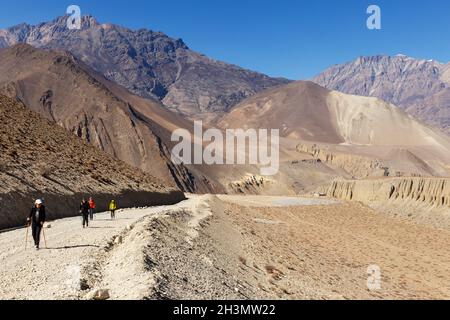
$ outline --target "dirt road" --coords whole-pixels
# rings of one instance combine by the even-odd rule
[[[47,223],[52,227],[44,230],[46,235],[48,248],[45,248],[43,236],[41,243],[41,250],[37,251],[32,246],[31,231],[28,240],[28,249],[25,251],[25,228],[0,234],[0,299],[79,299],[85,294],[73,286],[74,276],[76,281],[78,268],[80,275],[81,287],[85,286],[88,278],[95,276],[100,259],[112,248],[115,237],[124,233],[145,217],[155,217],[169,210],[175,211],[184,206],[190,207],[195,200],[189,200],[173,206],[139,209],[121,210],[117,212],[115,221],[110,219],[109,213],[102,213],[96,214],[95,219],[88,229],[83,229],[81,217],[69,218]]]
[[[51,223],[52,227],[46,230],[48,249],[24,251],[25,229],[0,234],[0,299],[89,299],[97,289],[108,289],[112,299],[382,299],[397,299],[450,298],[450,232],[386,216],[358,203],[338,202],[325,199],[222,196],[195,196],[175,206],[125,210],[118,213],[118,219],[112,222],[106,214],[99,214],[89,230],[82,230],[80,218],[63,219]],[[368,288],[368,267],[379,269],[380,277]]]

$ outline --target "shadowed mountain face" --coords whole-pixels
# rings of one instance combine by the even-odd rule
[[[192,117],[203,117],[207,114],[214,116],[219,112],[225,111],[247,97],[267,88],[287,83],[286,79],[276,79],[208,58],[189,49],[181,39],[175,40],[162,33],[143,29],[135,31],[111,24],[99,24],[93,17],[83,17],[81,30],[69,30],[66,26],[67,17],[60,17],[53,21],[34,26],[24,24],[0,31],[0,47],[5,47],[20,43],[27,43],[36,47],[66,50],[109,79],[123,86],[132,92],[142,97],[154,97],[164,102],[167,106]]]
[[[20,101],[32,110],[42,115],[93,145],[115,157],[152,174],[168,184],[179,187],[184,190],[194,191],[196,187],[192,176],[185,167],[173,165],[167,145],[170,139],[170,133],[176,128],[185,127],[190,128],[191,124],[169,111],[158,102],[144,99],[131,94],[125,89],[113,83],[96,73],[69,53],[36,49],[28,45],[22,44],[9,48],[0,50],[0,92],[16,100]]]
[[[401,55],[393,57],[387,56],[361,57],[354,61],[346,64],[333,66],[313,79],[313,81],[329,89],[357,95],[377,97],[394,104],[402,108],[417,118],[442,129],[450,134],[450,64],[446,65],[432,60],[419,60]]]

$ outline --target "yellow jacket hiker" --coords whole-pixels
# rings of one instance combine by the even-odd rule
[[[115,212],[117,209],[117,204],[115,200],[112,200],[109,205],[109,210],[111,213],[111,219],[115,219]]]

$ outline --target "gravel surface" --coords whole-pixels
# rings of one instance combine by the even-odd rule
[[[21,229],[0,234],[0,299],[92,299],[96,294],[113,299],[384,299],[450,299],[450,255],[447,249],[450,245],[450,232],[384,215],[359,203],[349,202],[322,202],[317,206],[307,201],[302,205],[294,206],[289,198],[255,197],[205,196],[194,196],[174,206],[118,211],[117,220],[111,221],[105,213],[98,215],[90,228],[83,231],[79,217],[51,222],[51,229],[45,229],[49,248],[37,251],[33,249],[24,250],[25,230]],[[368,288],[369,271],[376,267],[380,271],[379,286]],[[280,203],[290,204],[281,208]]]
[[[95,273],[100,271],[100,264],[109,251],[116,236],[127,232],[127,228],[146,217],[156,216],[169,209],[173,210],[189,201],[185,201],[178,205],[139,209],[120,210],[116,214],[116,220],[111,220],[108,213],[96,214],[95,219],[88,229],[83,229],[81,217],[63,219],[48,223],[52,228],[44,229],[48,245],[46,249],[43,237],[41,244],[41,250],[37,251],[32,246],[31,230],[28,236],[28,249],[25,251],[25,243],[26,229],[20,229],[0,234],[0,280],[0,299],[79,299],[86,293],[76,289],[80,285],[85,286]],[[81,279],[77,280],[78,271]]]

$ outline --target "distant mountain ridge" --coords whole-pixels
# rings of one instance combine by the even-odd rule
[[[39,48],[57,49],[69,51],[92,68],[106,77],[142,97],[147,98],[152,97],[163,101],[165,105],[191,117],[198,117],[203,114],[224,112],[244,99],[264,89],[288,83],[288,80],[271,78],[265,75],[222,62],[213,60],[193,51],[180,39],[172,39],[163,33],[144,29],[134,31],[123,27],[111,24],[100,24],[91,16],[83,16],[81,30],[69,30],[66,26],[67,17],[63,16],[50,22],[34,25],[22,24],[0,31],[0,47],[8,47],[20,43],[26,43]]]
[[[440,128],[450,134],[450,63],[445,64],[432,60],[425,60],[415,59],[404,55],[388,56],[379,55],[370,57],[361,57],[351,62],[333,66],[316,76],[313,81],[329,89],[355,95],[376,97],[399,106],[417,118],[422,120],[429,124]]]

